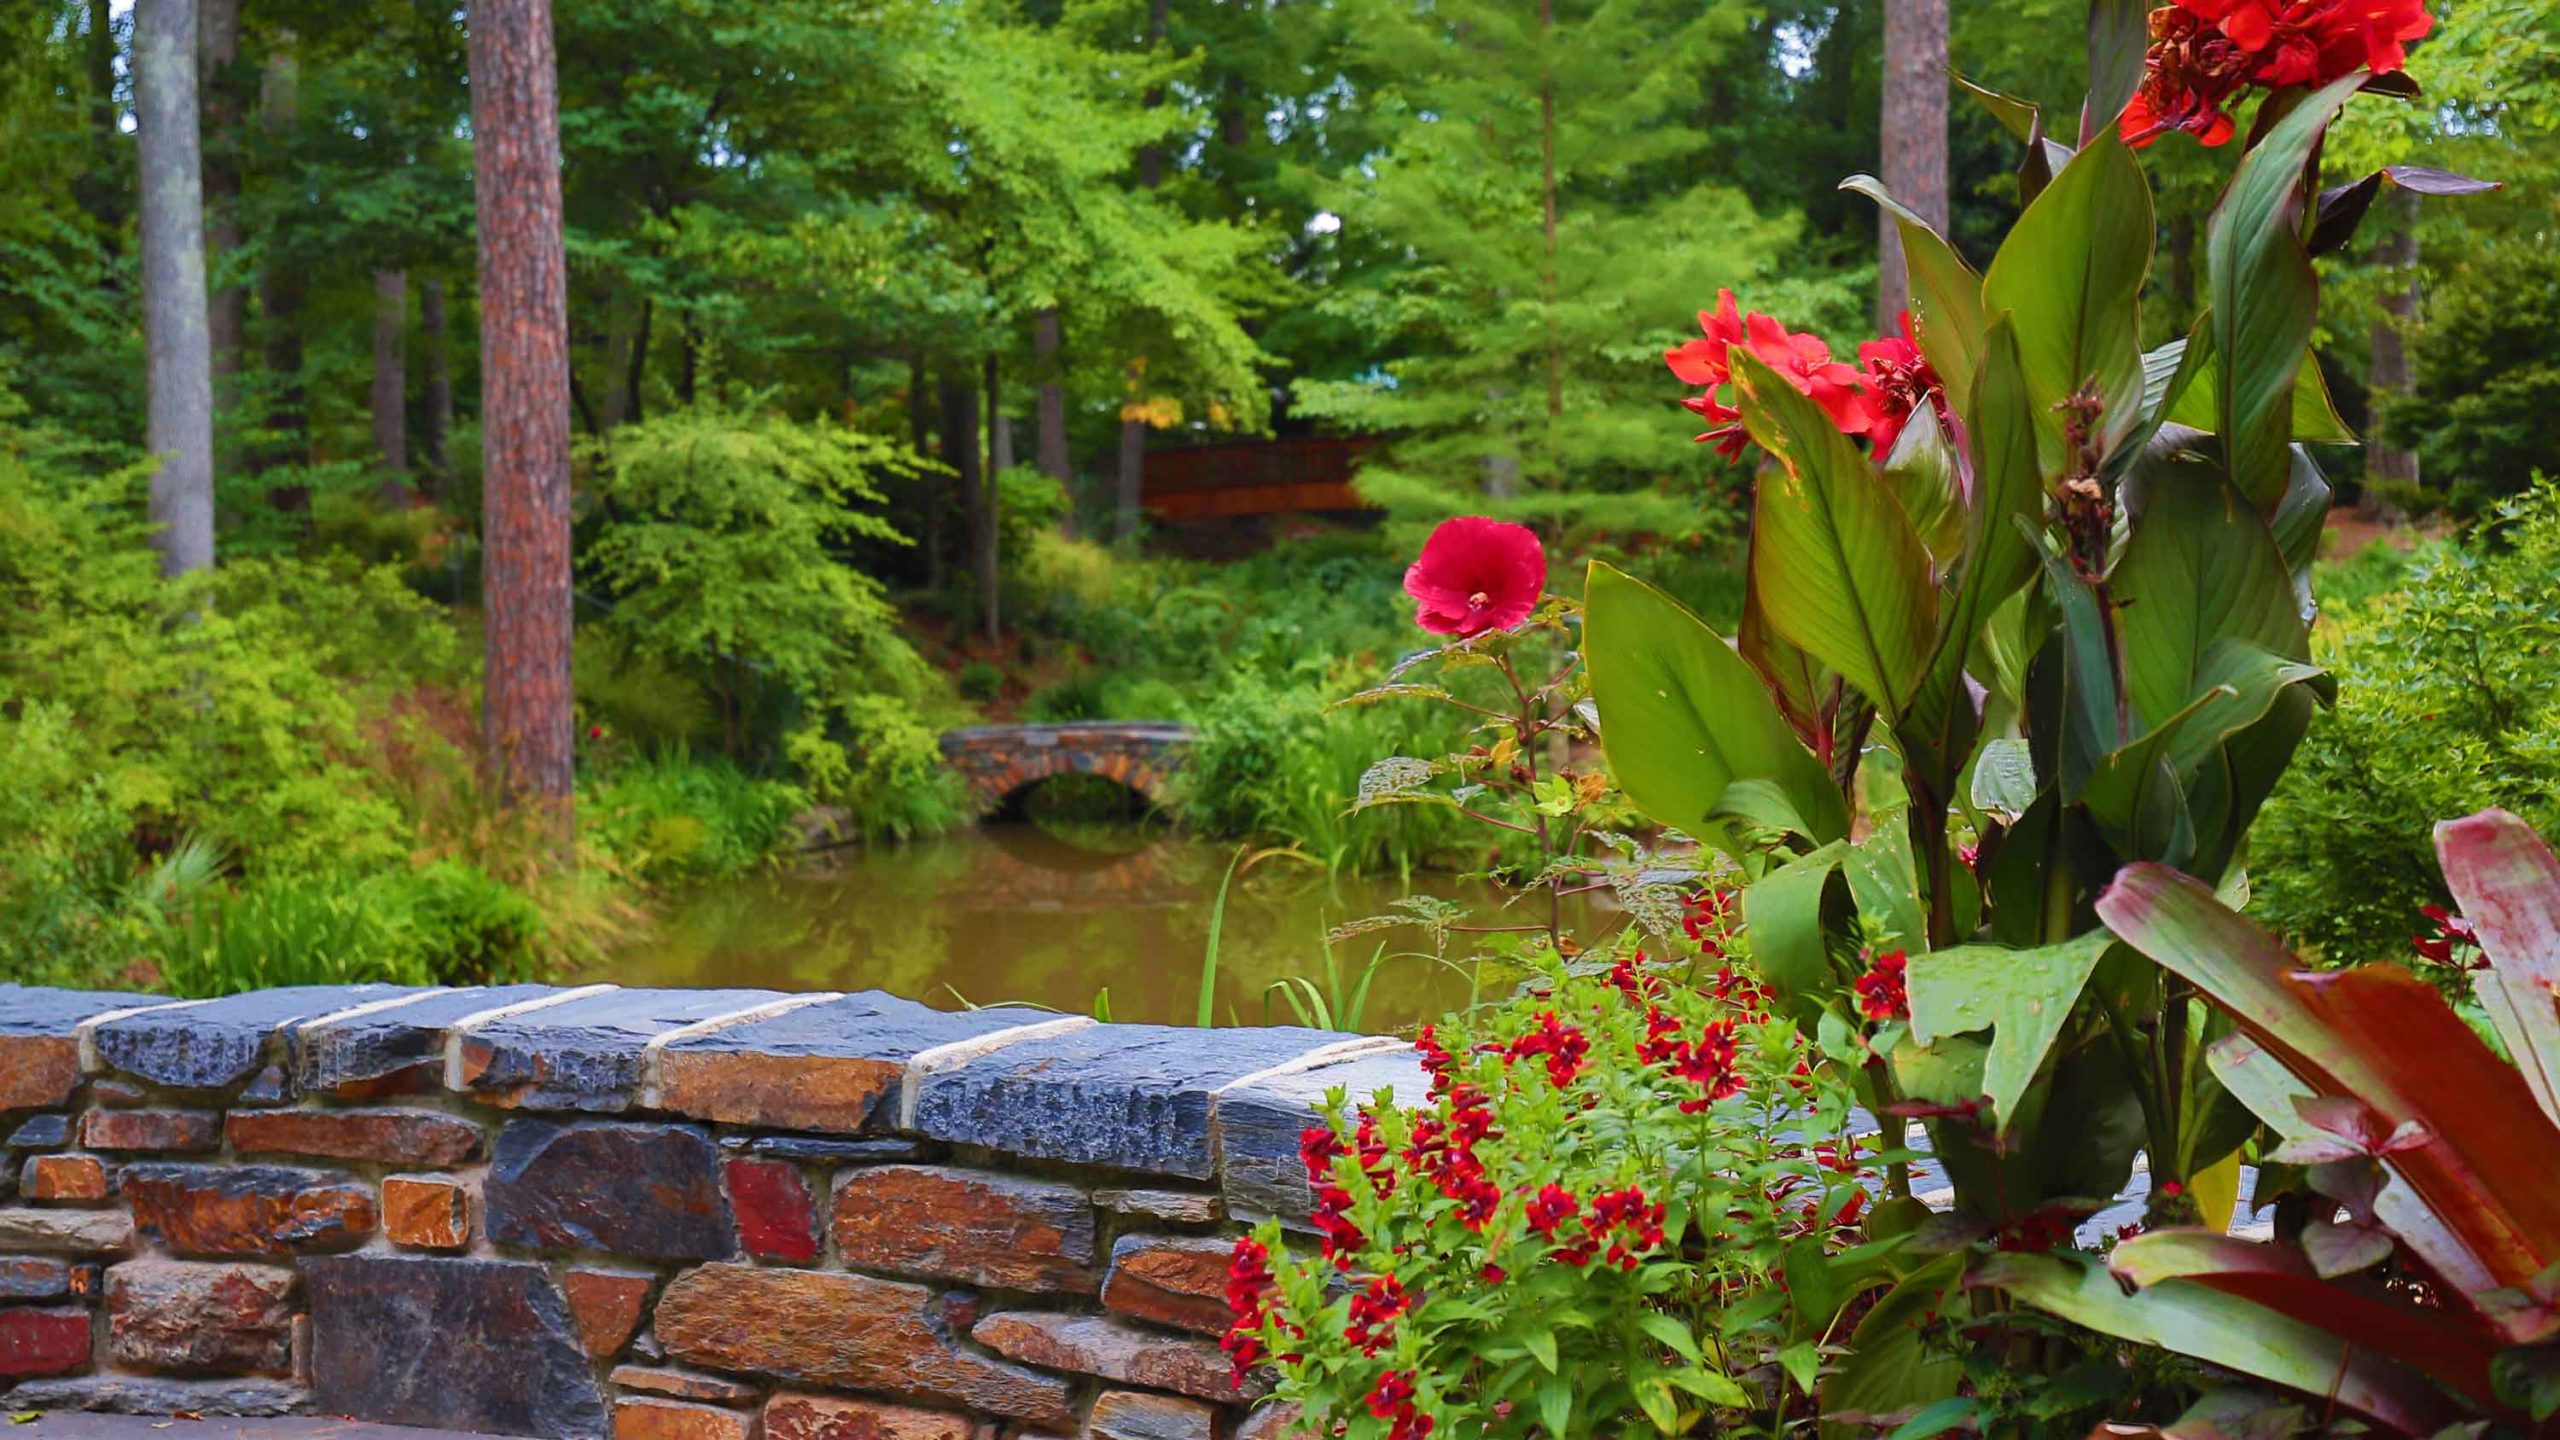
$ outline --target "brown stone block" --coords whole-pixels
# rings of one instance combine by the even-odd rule
[[[103,1163],[95,1157],[86,1155],[49,1154],[30,1157],[21,1178],[21,1192],[30,1201],[82,1203],[103,1201],[108,1194],[107,1175]]]
[[[1085,1433],[1100,1440],[1215,1440],[1217,1413],[1213,1406],[1197,1401],[1139,1392],[1113,1390],[1101,1394],[1092,1405]]]
[[[1285,1402],[1271,1402],[1254,1409],[1235,1427],[1234,1440],[1287,1440],[1300,1431],[1302,1412],[1298,1405]]]
[[[741,1412],[656,1399],[628,1399],[617,1403],[614,1413],[614,1440],[748,1440],[753,1416]]]
[[[0,1310],[0,1382],[69,1373],[87,1368],[92,1355],[92,1326],[90,1312],[84,1308]]]
[[[465,1184],[451,1177],[428,1175],[396,1175],[382,1181],[382,1215],[385,1234],[396,1244],[425,1249],[452,1250],[467,1247],[471,1233],[471,1199]]]
[[[611,1373],[612,1383],[625,1390],[679,1399],[726,1405],[752,1404],[762,1393],[758,1386],[721,1377],[676,1370],[622,1364]]]
[[[988,1317],[973,1328],[973,1339],[1006,1357],[1043,1368],[1091,1375],[1126,1384],[1171,1391],[1208,1400],[1231,1401],[1239,1397],[1228,1361],[1217,1345],[1206,1340],[1172,1336],[1106,1318],[1053,1312],[1014,1311]],[[1241,1398],[1259,1398],[1249,1388]]]
[[[293,1313],[290,1301],[297,1277],[289,1270],[262,1266],[145,1259],[117,1264],[106,1273],[110,1355],[117,1364],[146,1371],[236,1374],[284,1374],[291,1368]]]
[[[82,1077],[77,1041],[70,1035],[46,1036],[0,1036],[0,1111],[47,1108],[66,1102],[80,1086]]]
[[[839,1178],[834,1198],[837,1244],[846,1264],[1017,1290],[1089,1294],[1094,1292],[1095,1228],[1089,1194],[1077,1187],[960,1168],[916,1165],[879,1167],[851,1172]]]
[[[1105,1308],[1145,1320],[1214,1335],[1224,1334],[1233,1318],[1224,1292],[1235,1243],[1229,1238],[1129,1235],[1115,1243],[1112,1262],[1101,1296]]]
[[[289,1110],[231,1113],[225,1123],[225,1134],[233,1149],[245,1154],[282,1154],[430,1168],[449,1167],[479,1158],[484,1138],[479,1127],[457,1116],[434,1110],[377,1109],[373,1110]]]
[[[281,1255],[352,1248],[373,1234],[377,1224],[376,1200],[369,1185],[325,1173],[276,1167],[145,1164],[126,1167],[121,1188],[132,1209],[134,1224],[178,1253],[200,1255]]]
[[[967,1415],[852,1397],[786,1393],[773,1398],[764,1409],[765,1440],[981,1440],[982,1425]]]
[[[926,1287],[855,1274],[714,1264],[689,1271],[671,1283],[657,1307],[653,1333],[672,1359],[712,1369],[766,1374],[787,1382],[879,1392],[1050,1425],[1073,1423],[1067,1382],[993,1360],[955,1341],[933,1315],[934,1296]]]
[[[159,1110],[93,1110],[82,1116],[81,1143],[87,1149],[128,1152],[198,1153],[215,1149],[221,1142],[221,1118],[210,1112]]]
[[[573,1269],[564,1273],[561,1283],[581,1345],[590,1356],[604,1360],[620,1353],[637,1330],[654,1278],[651,1274],[595,1269]]]
[[[89,1255],[126,1253],[134,1247],[135,1220],[120,1210],[81,1211],[26,1208],[0,1208],[0,1252]]]
[[[836,1133],[863,1131],[881,1100],[897,1086],[904,1071],[900,1063],[857,1057],[670,1049],[661,1054],[660,1103],[668,1111],[718,1122]]]

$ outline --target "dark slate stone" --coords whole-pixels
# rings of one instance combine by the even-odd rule
[[[166,1002],[164,997],[120,993],[76,991],[0,983],[0,1037],[72,1036],[81,1022],[102,1013]]]
[[[293,1022],[406,993],[403,987],[371,984],[351,986],[304,986],[255,991],[179,1008],[146,1012],[105,1023],[94,1031],[98,1056],[113,1068],[166,1087],[190,1089],[227,1089],[249,1078],[264,1062],[270,1038]]]
[[[894,1162],[918,1158],[925,1148],[913,1141],[893,1139],[836,1139],[800,1136],[731,1136],[722,1138],[724,1148],[743,1149],[757,1156],[816,1162]]]
[[[319,1090],[384,1078],[422,1064],[440,1064],[449,1026],[472,1015],[556,993],[556,987],[528,984],[425,992],[409,1003],[322,1025],[298,1024],[290,1037],[293,1065],[302,1089]]]
[[[604,992],[503,1019],[472,1030],[464,1040],[465,1078],[473,1090],[504,1092],[509,1102],[524,1108],[617,1112],[631,1107],[643,1078],[645,1045],[667,1031],[786,998],[779,992],[760,990],[639,989]]]
[[[373,1254],[310,1260],[303,1264],[312,1330],[311,1373],[316,1409],[360,1420],[562,1440],[602,1440],[610,1428],[606,1405],[563,1298],[543,1266],[533,1262]]]
[[[1242,1218],[1277,1217],[1302,1220],[1314,1204],[1300,1157],[1300,1136],[1319,1119],[1316,1107],[1333,1088],[1343,1088],[1355,1104],[1390,1088],[1401,1105],[1422,1104],[1428,1095],[1429,1079],[1412,1050],[1406,1048],[1369,1053],[1257,1082],[1220,1095],[1217,1120],[1222,1188],[1230,1212]]]
[[[1357,1036],[1293,1027],[1211,1030],[1160,1026],[1098,1025],[1010,1045],[921,1078],[913,1129],[925,1136],[1019,1155],[1204,1179],[1214,1173],[1209,1121],[1212,1093],[1238,1079]]]
[[[11,1133],[6,1143],[7,1147],[25,1149],[49,1149],[62,1147],[68,1143],[70,1126],[69,1116],[58,1113],[31,1115]]]
[[[714,1122],[833,1134],[859,1134],[887,1119],[910,1059],[930,1049],[1056,1018],[1048,1013],[1020,1008],[946,1012],[875,991],[804,1004],[762,1019],[722,1027],[670,1043],[660,1049],[655,1105],[673,1113]]]
[[[988,1033],[1058,1018],[1052,1013],[1015,1006],[946,1012],[880,991],[866,991],[795,1008],[765,1019],[722,1028],[669,1045],[665,1052],[747,1052],[787,1056],[840,1057],[902,1062],[925,1050]],[[748,1005],[782,997],[766,995]]]
[[[13,1411],[77,1410],[145,1416],[194,1415],[230,1417],[268,1417],[303,1413],[310,1408],[310,1393],[284,1380],[246,1378],[180,1379],[98,1374],[27,1382],[8,1392],[7,1405]]]
[[[737,1250],[730,1205],[721,1184],[719,1148],[696,1126],[587,1121],[564,1124],[520,1118],[506,1124],[498,1137],[484,1189],[487,1237],[494,1243],[557,1250],[595,1250],[633,1258],[660,1260],[726,1258]]]

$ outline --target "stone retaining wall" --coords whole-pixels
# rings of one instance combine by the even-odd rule
[[[1300,1028],[1214,1031],[1111,1025],[1014,1008],[949,1014],[883,995],[523,986],[450,990],[366,986],[275,990],[203,1002],[0,986],[0,1286],[0,1383],[8,1410],[294,1413],[582,1440],[994,1440],[1084,1434],[1111,1440],[1253,1440],[1275,1417],[1250,1413],[1217,1346],[1229,1238],[1241,1221],[1306,1209],[1296,1138],[1326,1089],[1421,1095],[1425,1081],[1407,1046]]]

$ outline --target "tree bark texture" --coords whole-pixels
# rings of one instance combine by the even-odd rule
[[[218,412],[228,414],[235,402],[245,328],[246,294],[224,262],[242,245],[238,209],[241,186],[240,143],[241,109],[233,66],[237,62],[241,0],[203,0],[199,24],[199,69],[209,284],[209,333]]]
[[[2417,454],[2395,442],[2403,438],[2392,431],[2389,414],[2393,401],[2407,395],[2415,384],[2414,366],[2406,345],[2406,332],[2416,312],[2419,244],[2415,227],[2418,197],[2395,188],[2382,199],[2392,228],[2374,248],[2373,260],[2404,274],[2407,283],[2386,291],[2381,300],[2382,312],[2371,328],[2368,380],[2373,422],[2365,454],[2367,475],[2371,480],[2417,483],[2422,479]],[[2364,507],[2369,511],[2380,509],[2381,497],[2368,485]]]
[[[135,10],[135,96],[140,178],[140,239],[146,335],[147,443],[158,462],[150,483],[149,509],[164,576],[210,568],[213,562],[212,382],[205,267],[197,85],[197,15],[193,0],[139,0]]]
[[[557,835],[565,839],[571,820],[573,745],[569,378],[555,50],[549,0],[474,0],[468,18],[482,350],[485,760],[502,803],[534,802],[550,810]]]
[[[264,424],[273,437],[262,462],[267,465],[300,465],[309,463],[306,396],[302,375],[304,360],[301,325],[308,280],[297,258],[270,251],[260,278],[260,305],[263,333],[263,359],[270,378],[273,400]],[[294,127],[298,107],[298,72],[291,32],[278,33],[261,79],[260,127],[272,138]],[[298,485],[274,488],[270,495],[281,508],[295,509],[307,502],[307,490]]]
[[[406,399],[406,352],[407,272],[385,269],[374,274],[375,310],[373,322],[370,415],[373,446],[382,475],[382,491],[385,501],[405,504],[409,496]]]
[[[434,495],[448,470],[447,445],[453,422],[453,399],[449,353],[449,336],[443,280],[431,276],[420,279],[420,311],[422,424],[418,448],[429,478],[422,488]]]
[[[1115,477],[1115,536],[1122,545],[1134,545],[1138,532],[1147,426],[1143,420],[1123,418]],[[1139,186],[1152,190],[1162,182],[1165,157],[1162,145],[1151,144],[1141,147],[1136,161]],[[1169,0],[1150,0],[1146,47],[1152,52],[1165,42],[1169,16]],[[1130,401],[1134,405],[1142,401],[1143,362],[1133,361],[1130,366]],[[1150,88],[1142,98],[1147,109],[1161,105],[1165,97],[1161,88]]]
[[[1065,516],[1067,532],[1074,533],[1075,522],[1062,364],[1063,335],[1061,314],[1055,306],[1040,311],[1035,320],[1034,341],[1038,384],[1036,410],[1035,463],[1040,472],[1057,483],[1070,500]]]
[[[1885,65],[1882,88],[1881,178],[1891,195],[1943,233],[1949,222],[1948,111],[1948,0],[1883,0]],[[1908,302],[1908,280],[1900,237],[1890,216],[1880,216],[1878,331],[1890,331]]]
[[[939,387],[941,415],[940,446],[944,465],[953,473],[960,494],[965,542],[973,547],[984,523],[979,442],[979,392],[963,372],[944,376]]]
[[[992,353],[984,361],[984,396],[987,421],[988,463],[981,476],[982,495],[973,532],[974,574],[980,598],[984,637],[991,646],[1000,643],[1000,540],[1001,510],[999,476],[1007,457],[998,443],[1002,425],[999,361]]]

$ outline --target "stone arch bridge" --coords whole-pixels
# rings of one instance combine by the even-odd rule
[[[993,816],[1015,805],[1029,791],[1048,779],[1067,774],[1097,774],[1120,784],[1152,803],[1165,799],[1165,786],[1195,738],[1189,728],[1169,722],[1084,722],[973,727],[944,733],[939,740],[944,757],[967,780],[981,816]]]

